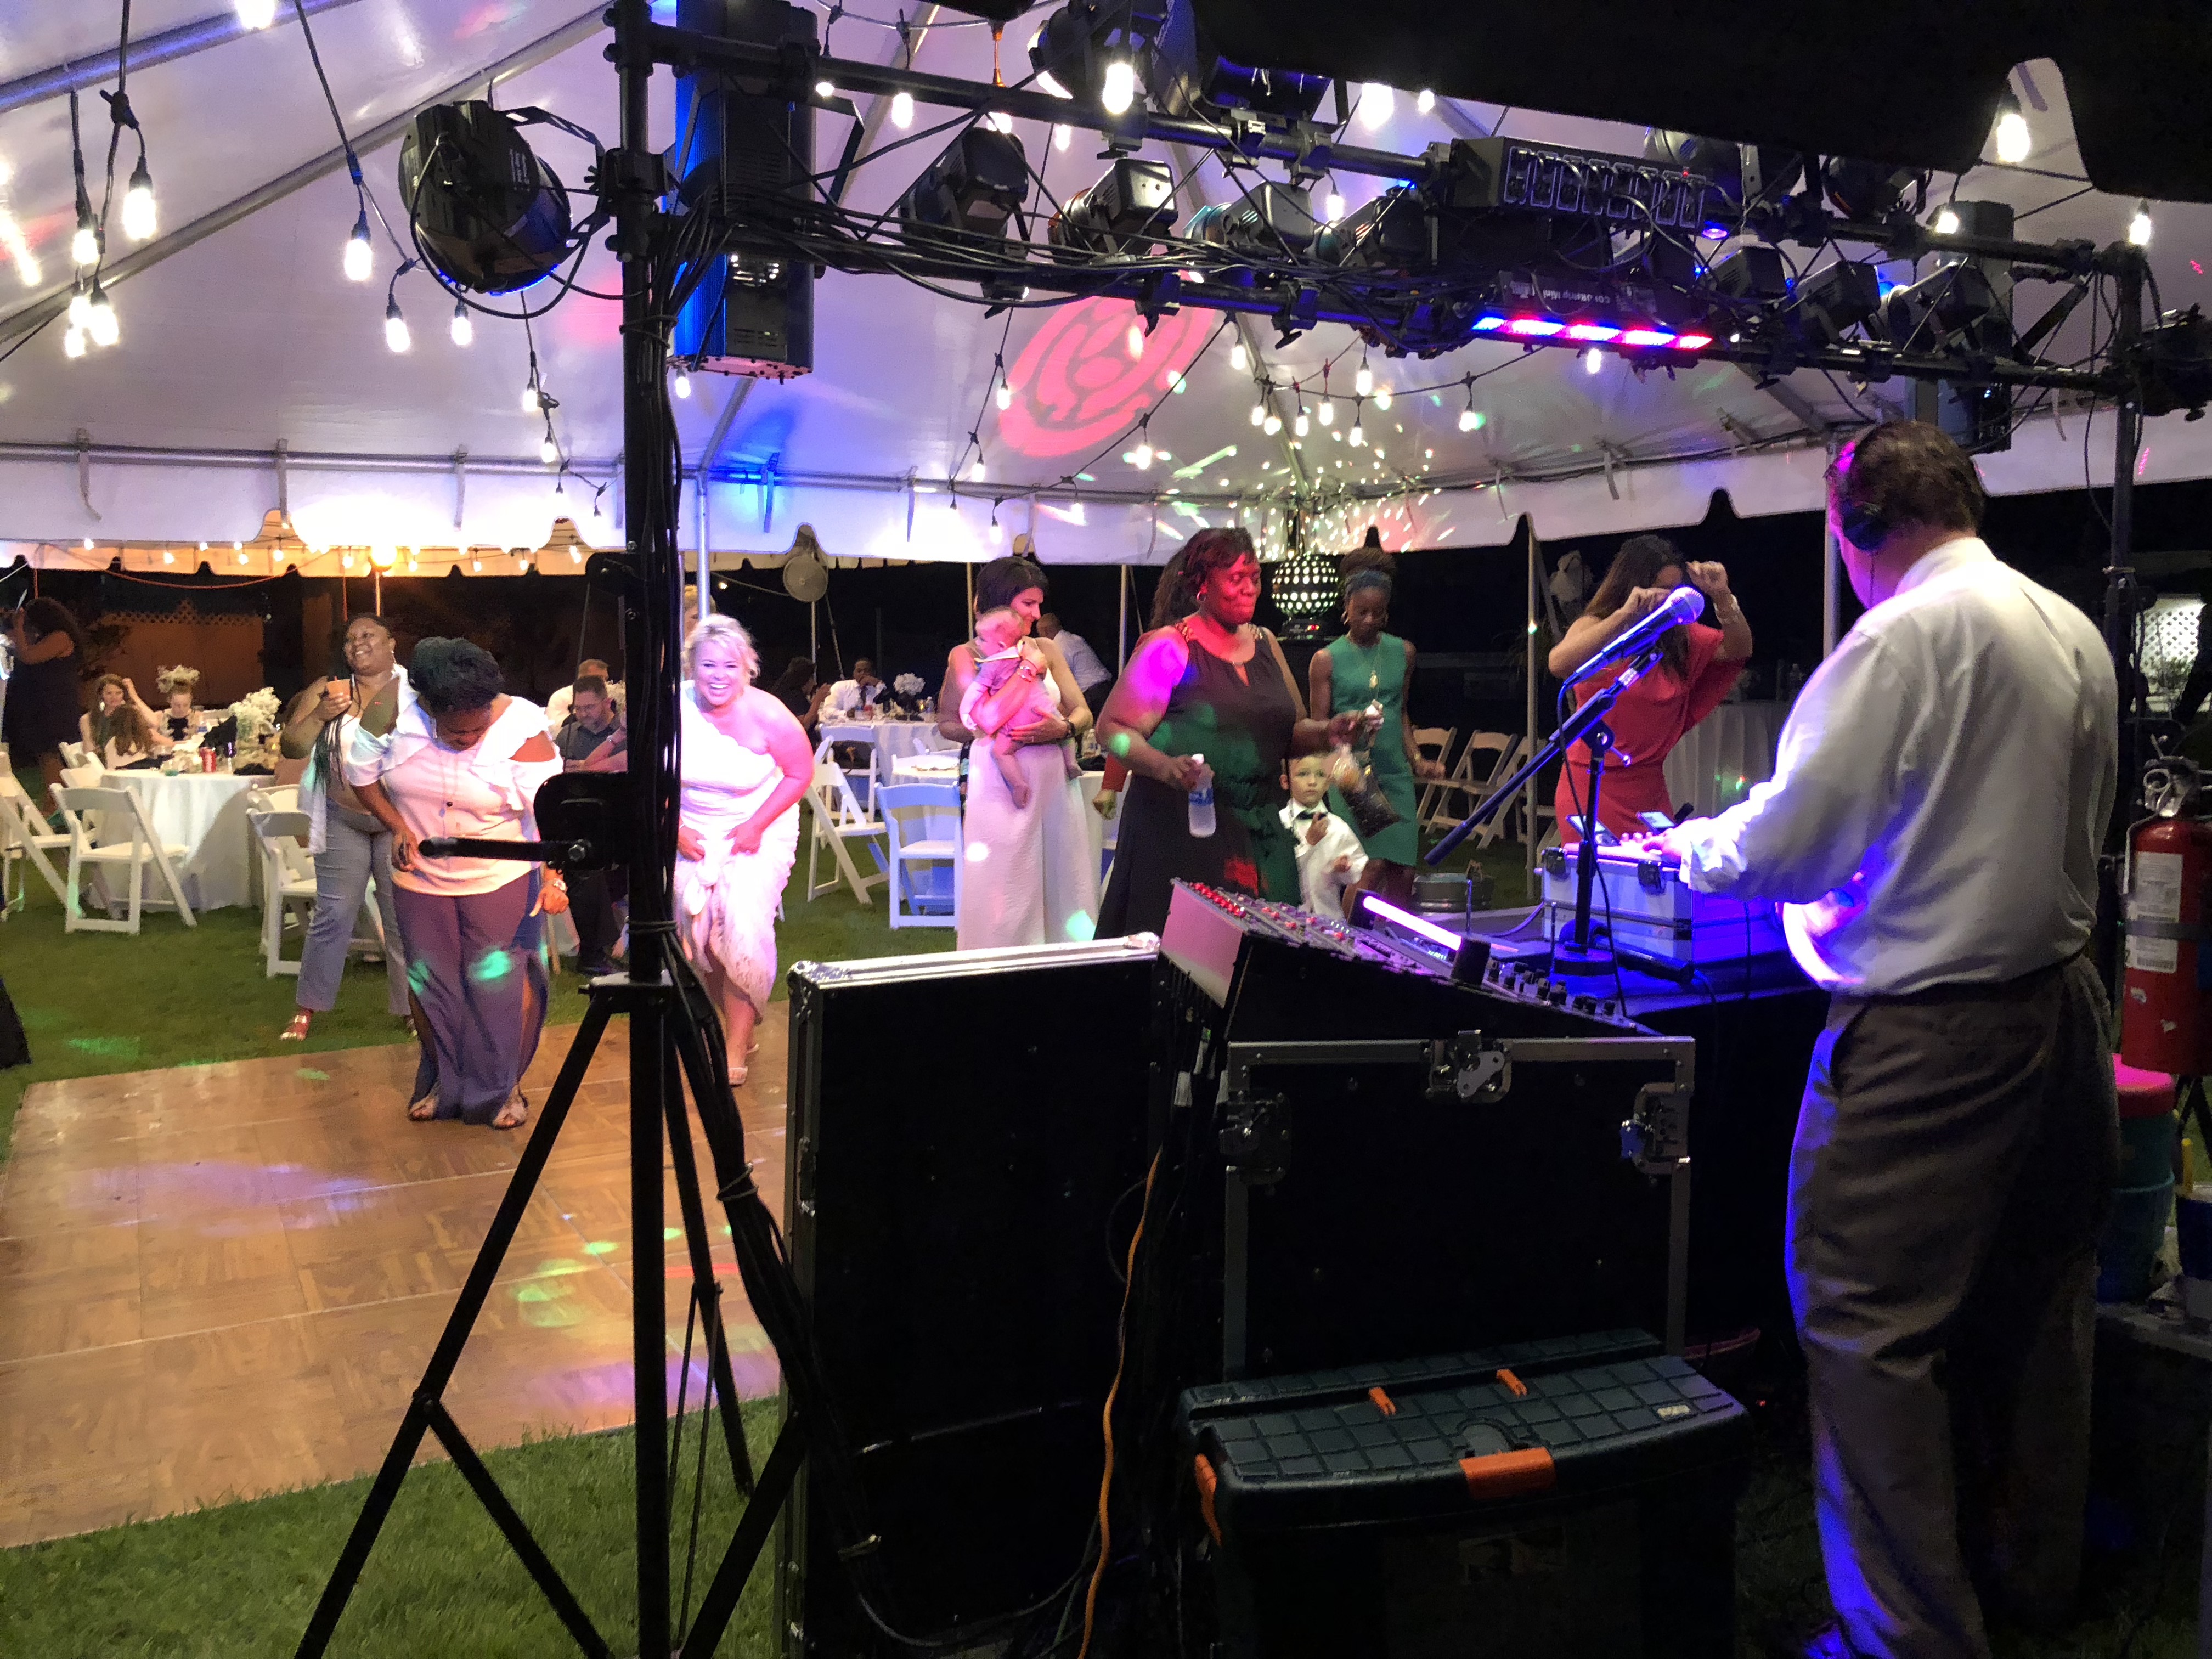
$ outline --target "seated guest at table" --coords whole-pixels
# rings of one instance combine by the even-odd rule
[[[592,677],[605,682],[614,717],[618,722],[623,717],[625,705],[625,690],[622,682],[614,679],[609,665],[603,659],[584,659],[577,665],[577,680]],[[574,683],[557,688],[550,697],[546,705],[550,731],[556,734],[571,716]]]
[[[194,705],[197,685],[201,677],[199,670],[180,664],[157,672],[157,688],[167,702],[163,721],[167,734],[173,744],[185,742],[201,730],[201,719]]]
[[[1607,720],[1617,750],[1632,759],[1607,756],[1599,815],[1603,826],[1620,837],[1645,832],[1640,813],[1674,816],[1663,772],[1664,759],[1684,736],[1719,706],[1741,674],[1753,647],[1753,635],[1719,563],[1686,562],[1668,538],[1646,533],[1624,542],[1585,610],[1548,654],[1553,676],[1563,679],[1686,581],[1705,595],[1719,628],[1693,623],[1668,630],[1660,662],[1625,693]],[[1571,747],[1555,792],[1555,811],[1561,842],[1572,846],[1581,839],[1572,820],[1585,816],[1589,793],[1589,750],[1580,742]],[[1578,707],[1620,676],[1627,664],[1600,672],[1575,689]]]
[[[1307,719],[1298,690],[1273,635],[1252,623],[1261,585],[1260,564],[1247,532],[1227,528],[1201,531],[1185,545],[1183,578],[1195,599],[1196,611],[1179,623],[1148,633],[1139,641],[1101,719],[1101,747],[1127,765],[1132,775],[1098,933],[1104,937],[1162,928],[1176,878],[1237,888],[1295,904],[1300,890],[1291,834],[1281,821],[1284,763],[1290,757],[1351,741],[1364,721],[1352,712],[1327,721]],[[1216,832],[1201,837],[1190,833],[1188,797],[1210,771],[1216,795]]]
[[[598,675],[581,676],[569,690],[571,712],[553,740],[567,772],[617,773],[628,771],[627,731],[617,715],[608,683]],[[568,875],[572,918],[578,937],[577,971],[589,978],[614,971],[613,950],[622,930],[616,903],[626,897],[627,872],[615,869],[575,871]]]
[[[343,649],[349,673],[313,681],[296,702],[278,739],[281,756],[306,763],[299,783],[299,804],[311,823],[308,846],[316,872],[317,896],[295,985],[296,1011],[279,1041],[305,1040],[314,1015],[334,1008],[352,937],[372,880],[382,927],[388,1012],[403,1021],[410,1018],[406,961],[392,862],[392,835],[369,811],[345,776],[345,758],[357,748],[364,758],[392,732],[408,690],[407,672],[397,661],[394,635],[382,617],[363,614],[348,623]]]
[[[818,722],[833,686],[818,684],[814,664],[806,658],[793,657],[769,692],[796,718],[811,741],[817,736]]]
[[[883,684],[871,659],[863,658],[855,660],[852,678],[836,681],[830,689],[827,707],[836,714],[850,714],[874,704],[881,693]]]
[[[1382,720],[1368,750],[1375,784],[1398,814],[1395,822],[1359,837],[1367,857],[1364,885],[1389,896],[1410,898],[1419,848],[1414,780],[1436,781],[1445,775],[1441,763],[1420,757],[1407,702],[1416,660],[1412,641],[1386,632],[1395,577],[1393,563],[1371,526],[1364,546],[1343,560],[1346,633],[1314,654],[1308,667],[1311,708],[1316,718],[1379,708]],[[1352,816],[1340,790],[1330,795],[1331,811],[1342,821]]]
[[[502,693],[499,664],[484,650],[464,640],[432,637],[417,643],[397,722],[381,744],[355,733],[345,769],[363,805],[392,834],[392,866],[422,1051],[407,1115],[416,1121],[453,1118],[507,1130],[527,1121],[528,1103],[520,1087],[543,1028],[548,987],[543,950],[543,914],[567,908],[560,878],[534,865],[487,858],[423,856],[419,842],[434,836],[520,842],[536,839],[533,805],[538,788],[562,769],[538,706]]]
[[[1352,826],[1329,810],[1328,757],[1319,753],[1295,757],[1289,764],[1290,803],[1281,809],[1282,822],[1294,837],[1302,905],[1310,911],[1340,919],[1343,916],[1345,895],[1358,884],[1369,859]]]
[[[52,810],[50,790],[61,781],[60,744],[77,741],[82,704],[77,687],[85,654],[82,631],[71,612],[57,599],[43,597],[33,599],[9,617],[9,642],[16,661],[5,698],[4,732],[15,765],[36,765],[49,794],[41,809]]]
[[[138,696],[131,679],[112,673],[102,675],[94,685],[95,707],[80,719],[80,737],[86,749],[109,769],[117,770],[152,765],[173,745],[156,727],[155,714]]]
[[[1082,636],[1065,629],[1056,614],[1048,611],[1040,614],[1036,630],[1038,637],[1053,641],[1060,648],[1085,699],[1094,708],[1101,707],[1115,678],[1114,671],[1105,665],[1097,653]]]
[[[959,949],[1085,940],[1093,936],[1097,912],[1097,860],[1091,845],[1079,784],[1069,771],[1066,746],[1091,726],[1091,714],[1055,644],[1037,640],[1044,675],[1036,684],[1057,712],[1012,726],[1005,734],[1015,747],[1012,761],[1030,786],[1026,802],[1017,801],[998,765],[971,763],[963,819],[966,859],[955,937]],[[963,743],[975,737],[959,714],[981,662],[996,648],[981,638],[1019,640],[1031,632],[1046,596],[1048,578],[1041,567],[1025,557],[1010,556],[990,561],[977,573],[975,589],[978,639],[951,649],[939,702],[940,735]]]
[[[772,994],[776,968],[775,913],[795,860],[799,834],[798,801],[812,782],[812,749],[796,719],[778,698],[752,685],[759,661],[749,634],[735,619],[717,614],[700,620],[686,641],[687,681],[679,697],[682,777],[675,894],[678,927],[686,951],[722,1014],[732,1084],[745,1082],[757,1020]]]

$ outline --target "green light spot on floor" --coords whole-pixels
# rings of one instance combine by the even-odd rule
[[[567,1328],[580,1323],[586,1316],[585,1309],[569,1304],[574,1292],[563,1284],[538,1282],[522,1285],[514,1295],[524,1322],[540,1328]]]
[[[300,1067],[295,1073],[301,1079],[319,1082],[330,1080],[328,1072],[311,1067]]]
[[[674,1227],[664,1227],[664,1241],[673,1241],[683,1237],[681,1229]]]
[[[78,1051],[110,1060],[133,1060],[139,1056],[139,1043],[136,1037],[82,1037],[68,1039],[68,1046]]]
[[[596,1256],[609,1255],[617,1251],[619,1246],[613,1242],[595,1240],[586,1243],[583,1248],[586,1254]]]
[[[568,1258],[554,1258],[542,1261],[532,1269],[532,1278],[555,1277],[586,1272],[590,1264]]]
[[[471,977],[481,983],[491,983],[503,979],[514,970],[514,959],[513,954],[504,950],[495,949],[485,953],[471,969]]]

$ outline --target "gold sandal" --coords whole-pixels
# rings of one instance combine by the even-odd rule
[[[304,1042],[309,1035],[313,1013],[306,1009],[298,1010],[278,1038],[279,1042]]]

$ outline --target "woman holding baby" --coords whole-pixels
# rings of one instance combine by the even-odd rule
[[[1045,603],[1048,583],[1041,566],[1016,555],[991,561],[975,576],[975,636],[951,651],[939,704],[942,735],[973,744],[963,828],[966,853],[956,942],[960,949],[1088,940],[1094,933],[1098,906],[1097,877],[1079,788],[1071,765],[1073,741],[1092,724],[1090,711],[1057,645],[1032,633]]]

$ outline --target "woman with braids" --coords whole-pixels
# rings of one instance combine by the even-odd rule
[[[356,729],[347,756],[346,774],[363,806],[389,831],[397,909],[416,1009],[421,1057],[407,1114],[416,1121],[453,1118],[506,1130],[526,1121],[529,1104],[518,1086],[534,1054],[546,1009],[548,979],[542,945],[544,913],[566,908],[565,889],[537,865],[505,860],[424,856],[419,842],[435,837],[506,841],[537,840],[533,806],[538,787],[563,769],[538,705],[503,694],[500,666],[486,651],[464,640],[432,637],[415,647],[410,682],[389,738],[380,744]]]
[[[1719,562],[1687,562],[1667,538],[1645,533],[1624,541],[1586,609],[1548,654],[1552,675],[1562,680],[1686,580],[1705,595],[1719,628],[1692,623],[1668,630],[1660,663],[1625,692],[1607,721],[1618,752],[1607,756],[1599,816],[1604,828],[1622,837],[1644,833],[1644,812],[1674,817],[1663,773],[1664,759],[1683,736],[1717,708],[1740,676],[1753,647],[1753,635]],[[1572,820],[1587,815],[1589,790],[1590,750],[1581,742],[1570,748],[1555,793],[1557,823],[1563,843],[1573,845],[1582,839]],[[1600,672],[1575,689],[1578,706],[1625,672],[1626,664]]]
[[[392,834],[366,809],[345,775],[343,761],[359,738],[364,757],[392,732],[409,689],[407,672],[397,661],[394,635],[382,617],[362,614],[349,622],[343,647],[348,673],[317,680],[307,688],[279,737],[283,757],[307,762],[299,786],[299,799],[310,821],[309,848],[316,872],[317,896],[295,987],[296,1011],[278,1040],[300,1042],[307,1036],[313,1016],[334,1008],[351,939],[372,880],[383,928],[389,1012],[396,1018],[410,1018],[409,988],[392,864]]]
[[[1100,719],[1102,746],[1132,772],[1114,866],[1100,917],[1101,937],[1161,929],[1176,879],[1230,886],[1296,904],[1300,893],[1293,841],[1280,816],[1286,758],[1352,740],[1363,722],[1351,713],[1327,721],[1308,719],[1295,680],[1273,635],[1252,623],[1261,586],[1260,565],[1249,536],[1239,528],[1200,531],[1182,550],[1182,584],[1196,606],[1189,615],[1140,639]],[[1211,773],[1216,797],[1215,833],[1192,835],[1188,797]]]
[[[1328,799],[1332,812],[1358,832],[1367,860],[1361,884],[1395,896],[1409,896],[1419,849],[1414,781],[1443,778],[1442,763],[1420,758],[1405,701],[1416,659],[1413,643],[1385,631],[1394,584],[1393,563],[1371,527],[1365,544],[1343,561],[1345,633],[1312,657],[1308,669],[1311,708],[1319,717],[1381,708],[1381,722],[1371,747],[1371,768],[1376,785],[1397,814],[1396,821],[1371,833],[1358,830],[1357,817],[1334,787]]]

